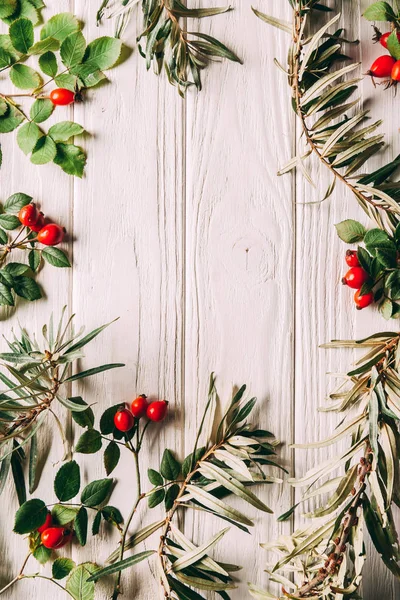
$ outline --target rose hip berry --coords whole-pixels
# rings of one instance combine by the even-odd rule
[[[361,267],[353,267],[349,269],[349,270],[343,278],[342,281],[343,284],[349,286],[350,288],[357,289],[361,288],[363,284],[367,281],[369,277],[366,271]]]
[[[138,419],[146,415],[148,404],[146,395],[143,394],[138,397],[134,399],[131,405],[131,411],[134,417],[138,418]]]
[[[382,34],[379,38],[379,42],[383,47],[387,49],[387,41],[392,32],[390,31]],[[397,32],[397,37],[400,42],[400,32]]]
[[[52,90],[50,94],[50,98],[51,102],[55,105],[63,106],[68,105],[74,102],[75,98],[74,92],[64,88],[57,88]]]
[[[354,296],[354,300],[356,305],[357,310],[361,310],[372,304],[374,301],[374,296],[372,292],[367,293],[362,295],[360,295],[361,290],[357,290]]]
[[[38,528],[37,530],[40,534],[44,532],[47,529],[51,527],[52,523],[52,516],[50,512],[48,512],[46,516],[46,519],[43,525]]]
[[[382,55],[375,60],[369,69],[368,74],[373,77],[382,78],[391,76],[393,67],[396,61],[392,56],[388,55]]]
[[[64,532],[67,531],[64,527],[50,527],[44,530],[41,534],[41,541],[43,545],[47,548],[53,549],[58,547],[64,540]]]
[[[150,404],[147,409],[147,416],[151,421],[158,422],[162,421],[165,417],[167,413],[168,406],[168,402],[164,400],[160,401],[155,401]]]
[[[65,233],[65,229],[58,225],[53,223],[49,223],[42,228],[39,232],[37,238],[40,243],[50,246],[54,246],[60,244],[63,240]]]
[[[73,534],[73,532],[69,530],[64,530],[64,533],[63,538],[59,544],[54,548],[59,549],[63,547],[72,540]]]
[[[22,208],[19,212],[18,217],[22,225],[32,228],[32,226],[36,224],[39,216],[39,213],[34,203],[30,203]]]
[[[399,82],[400,80],[400,60],[397,60],[393,66],[391,73],[391,81],[394,82]]]
[[[114,424],[116,428],[120,431],[125,432],[131,430],[134,424],[134,417],[128,409],[124,408],[117,411],[114,417]]]
[[[43,213],[39,213],[39,215],[35,224],[30,225],[30,229],[35,232],[37,233],[41,231],[45,224],[45,221]]]
[[[357,252],[352,250],[347,250],[345,258],[346,262],[349,267],[356,267],[360,266],[359,260],[358,259]]]

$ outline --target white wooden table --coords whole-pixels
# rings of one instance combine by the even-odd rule
[[[39,276],[48,298],[32,304],[21,304],[16,315],[0,323],[4,334],[20,323],[37,332],[53,310],[57,315],[65,303],[89,329],[120,315],[120,320],[88,347],[85,366],[123,360],[126,369],[107,372],[78,390],[99,414],[112,403],[131,400],[138,392],[170,400],[172,410],[166,425],[149,436],[148,465],[156,468],[165,445],[182,456],[191,450],[197,425],[204,406],[209,375],[214,369],[222,400],[228,401],[232,387],[247,382],[251,393],[259,397],[259,422],[285,442],[315,440],[333,429],[338,419],[316,411],[333,384],[324,373],[345,368],[352,356],[319,350],[317,345],[334,337],[358,337],[388,327],[380,316],[371,310],[355,312],[350,292],[340,286],[345,248],[336,236],[333,224],[347,217],[364,219],[355,201],[339,184],[330,200],[320,205],[303,205],[321,198],[330,181],[325,171],[314,171],[319,190],[314,190],[298,176],[275,177],[277,169],[288,160],[294,147],[295,129],[286,80],[273,64],[274,56],[285,62],[287,41],[284,34],[259,21],[251,12],[249,0],[233,0],[234,12],[203,21],[200,26],[232,47],[244,59],[244,66],[227,62],[213,65],[204,76],[204,89],[200,94],[190,91],[184,102],[165,78],[148,73],[133,41],[142,24],[139,10],[124,37],[134,52],[124,64],[109,72],[111,84],[88,92],[85,103],[57,110],[57,118],[73,118],[92,134],[83,140],[89,160],[83,180],[70,178],[53,165],[34,167],[16,146],[14,133],[2,136],[4,160],[0,175],[2,200],[15,191],[27,192],[41,203],[45,211],[64,224],[73,240],[73,270],[47,269]],[[266,555],[257,545],[290,530],[290,524],[278,524],[275,517],[289,507],[293,499],[290,487],[274,485],[264,491],[265,501],[275,509],[274,517],[252,511],[257,523],[252,537],[232,529],[220,546],[218,556],[243,566],[239,589],[232,593],[233,600],[246,599],[246,581],[264,583]],[[19,566],[26,551],[20,537],[11,533],[17,504],[11,480],[1,499],[0,582],[3,586]],[[389,143],[388,158],[399,152],[400,98],[375,89],[367,78],[361,85],[362,97],[376,117],[383,117]],[[380,49],[372,46],[370,25],[358,17],[370,0],[343,1],[343,21],[348,37],[362,37],[362,45],[348,50],[362,58],[364,73]],[[365,571],[364,600],[399,600],[400,590],[375,554],[370,556]],[[99,0],[60,0],[48,3],[47,14],[71,10],[86,23],[86,38],[114,32],[111,22],[98,29],[94,19]],[[124,576],[126,597],[150,600],[160,597],[153,566],[142,565]],[[118,483],[112,500],[126,515],[132,500],[134,471],[126,457],[115,472]],[[48,597],[57,600],[67,597],[48,582],[22,582],[4,598],[30,600]],[[62,451],[59,439],[54,436],[36,496],[54,501],[52,482]],[[85,549],[71,548],[75,561],[96,560],[102,563],[116,540],[103,535],[90,540]],[[285,445],[281,457],[296,475],[325,456],[324,451],[296,452],[295,457]],[[200,515],[185,522],[187,534],[202,541],[221,528],[221,523]],[[100,455],[77,457],[86,479],[105,477]],[[289,4],[283,0],[257,0],[257,9],[290,19]],[[80,431],[66,421],[72,445]],[[42,447],[50,446],[54,433],[48,430]],[[107,598],[104,588],[98,588],[98,598]]]

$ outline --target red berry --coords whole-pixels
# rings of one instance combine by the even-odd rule
[[[162,421],[165,417],[167,413],[168,406],[168,402],[164,400],[160,401],[155,401],[150,404],[147,409],[147,416],[151,421],[158,422]]]
[[[365,308],[374,302],[374,294],[371,292],[361,295],[360,294],[361,290],[357,290],[354,296],[354,300],[356,305],[357,310],[361,310],[361,309]]]
[[[51,102],[55,105],[59,105],[61,106],[68,105],[74,102],[75,98],[74,92],[64,88],[58,88],[53,90],[52,90],[50,94],[50,98]]]
[[[19,212],[18,217],[20,221],[24,226],[31,227],[36,224],[39,216],[39,213],[34,203],[30,203],[22,208]]]
[[[73,532],[69,530],[64,530],[63,538],[60,543],[55,546],[56,549],[62,548],[63,547],[72,540],[73,534]]]
[[[369,277],[367,272],[361,267],[351,267],[342,280],[342,283],[349,286],[350,288],[357,289],[361,288],[363,284],[367,281]]]
[[[390,77],[392,72],[392,69],[396,61],[392,56],[388,55],[382,55],[375,60],[368,72],[370,76],[379,78]]]
[[[51,223],[44,226],[39,232],[37,238],[40,243],[50,246],[54,246],[60,244],[63,240],[65,232],[63,228],[56,224]]]
[[[41,534],[41,541],[44,546],[51,549],[58,547],[58,545],[62,543],[64,539],[64,533],[66,530],[62,527],[50,527],[44,530]]]
[[[348,250],[347,250],[345,259],[348,266],[352,267],[356,267],[360,266],[360,265],[356,251]]]
[[[391,80],[396,82],[400,81],[400,60],[397,60],[393,66],[391,73]]]
[[[46,519],[43,525],[38,528],[37,530],[39,533],[43,533],[46,529],[50,528],[52,524],[52,516],[50,512],[48,512],[46,516]]]
[[[37,233],[41,231],[45,224],[45,221],[43,213],[39,213],[38,219],[37,220],[35,224],[31,225],[30,224],[30,229],[35,232]]]
[[[379,41],[382,46],[387,49],[387,41],[392,32],[386,32],[380,36]],[[400,42],[400,32],[397,32],[397,37]]]
[[[120,431],[125,432],[131,430],[134,424],[134,417],[129,410],[124,408],[116,412],[114,419],[114,424],[116,428]]]
[[[139,419],[145,415],[146,415],[148,404],[146,395],[142,394],[134,400],[133,401],[131,405],[131,411],[134,416],[135,417]]]

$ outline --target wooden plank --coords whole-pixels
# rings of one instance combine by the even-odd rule
[[[234,387],[247,382],[249,394],[258,396],[259,408],[254,418],[286,442],[291,439],[293,315],[292,258],[294,234],[291,178],[278,179],[275,172],[291,153],[292,139],[292,114],[287,102],[281,102],[287,95],[285,79],[278,74],[272,60],[284,42],[282,35],[254,17],[247,2],[241,0],[230,14],[202,22],[201,28],[234,49],[244,59],[244,66],[226,62],[212,66],[204,77],[204,90],[200,95],[188,94],[187,106],[186,310],[185,379],[186,453],[191,450],[194,436],[205,404],[209,374],[215,371],[222,404],[227,404]],[[218,551],[218,556],[242,566],[239,589],[231,594],[233,599],[245,598],[247,581],[263,583],[267,555],[257,548],[259,543],[271,539],[289,526],[276,524],[276,517],[250,511],[257,521],[252,537],[237,531],[231,531],[227,542]],[[196,516],[193,520],[187,518],[186,530],[195,539],[206,539],[221,528],[221,521]],[[264,499],[279,514],[290,505],[290,491],[277,485],[264,492]],[[287,17],[280,3],[274,2],[268,9]],[[289,453],[286,445],[280,454],[288,462]]]

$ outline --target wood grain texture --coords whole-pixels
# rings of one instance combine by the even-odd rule
[[[200,22],[201,30],[223,40],[244,60],[244,66],[226,62],[213,64],[204,76],[204,90],[198,94],[190,90],[184,102],[164,78],[148,73],[133,41],[142,24],[139,9],[124,36],[132,55],[109,75],[111,82],[88,93],[85,103],[61,110],[56,118],[73,118],[90,133],[82,141],[89,155],[85,178],[72,180],[53,165],[36,168],[15,146],[15,134],[3,136],[4,167],[0,175],[2,200],[17,190],[32,194],[54,218],[66,224],[73,247],[73,271],[47,269],[39,276],[48,297],[32,305],[21,303],[17,314],[1,321],[1,332],[7,333],[20,322],[38,331],[53,309],[57,315],[65,303],[88,330],[119,316],[118,320],[88,347],[83,368],[107,362],[126,362],[126,368],[109,372],[72,388],[93,405],[96,415],[115,402],[129,401],[139,393],[169,399],[172,410],[165,426],[151,429],[142,464],[156,468],[164,446],[174,448],[180,457],[191,450],[205,402],[210,371],[215,371],[222,407],[236,387],[247,382],[249,394],[258,396],[258,421],[284,441],[280,456],[292,473],[300,474],[326,453],[297,451],[293,465],[288,443],[319,439],[336,425],[337,418],[316,412],[334,383],[325,372],[344,370],[349,356],[317,349],[319,344],[332,338],[360,336],[385,327],[383,320],[371,311],[355,313],[350,292],[340,287],[345,247],[336,236],[333,224],[348,216],[363,219],[356,203],[339,184],[332,199],[318,206],[305,203],[321,199],[330,181],[325,171],[314,169],[319,190],[314,190],[299,177],[276,178],[276,171],[292,154],[296,136],[286,79],[273,64],[274,56],[285,63],[287,44],[286,35],[267,26],[252,15],[248,0],[234,0],[232,13]],[[257,545],[291,529],[292,524],[278,524],[275,518],[292,504],[290,487],[274,485],[263,491],[265,502],[275,510],[274,516],[253,512],[256,524],[252,537],[232,529],[215,554],[226,561],[243,565],[239,589],[232,593],[232,600],[247,598],[246,582],[265,583],[264,569],[267,556]],[[10,534],[17,503],[11,484],[0,499],[1,584],[5,584],[22,562],[25,550],[20,538]],[[343,22],[350,37],[362,36],[363,45],[349,50],[363,58],[363,72],[379,50],[369,44],[370,28],[358,16],[369,0],[343,1]],[[367,79],[360,91],[376,117],[385,115],[392,155],[398,151],[398,112],[395,97],[373,88]],[[376,555],[371,558],[365,573],[364,600],[399,600],[400,592]],[[152,600],[161,597],[152,563],[124,573],[125,597]],[[86,39],[114,32],[112,22],[97,29],[94,18],[99,0],[59,0],[46,14],[72,9],[85,24]],[[61,444],[49,426],[42,447],[43,454],[51,442],[37,495],[54,502],[52,483],[61,455]],[[115,471],[117,483],[112,501],[127,515],[134,497],[133,467],[127,455]],[[81,549],[74,546],[70,553],[75,560],[104,560],[117,538],[107,529]],[[3,598],[35,600],[50,595],[56,600],[67,597],[48,582],[22,583]],[[193,541],[205,540],[222,527],[219,521],[188,513],[180,522]],[[81,464],[84,482],[105,476],[100,457],[74,455]],[[288,2],[271,0],[260,9],[290,20]],[[72,448],[81,431],[59,411],[68,429]],[[141,508],[135,525],[156,519]],[[108,598],[109,586],[99,587],[98,598]],[[147,548],[155,547],[157,536],[145,542]]]

